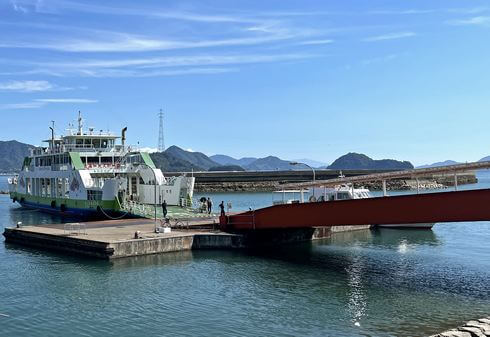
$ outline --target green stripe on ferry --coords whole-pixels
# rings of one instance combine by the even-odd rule
[[[141,156],[145,164],[149,167],[153,169],[157,168],[156,167],[149,154],[149,153],[144,152],[140,152]]]
[[[72,166],[73,167],[77,170],[83,170],[85,167],[81,160],[80,153],[76,152],[69,152],[70,158],[71,158]]]
[[[26,167],[30,166],[32,158],[28,157],[25,157],[23,163],[22,169],[24,169]]]
[[[20,193],[15,192],[11,192],[10,197],[12,200],[15,196],[19,202],[22,199],[27,202],[46,206],[50,205],[54,201],[56,207],[60,207],[63,203],[67,208],[90,209],[96,210],[98,205],[105,210],[117,211],[121,209],[120,204],[116,197],[114,200],[85,200],[62,198],[51,197],[43,196],[36,196]]]

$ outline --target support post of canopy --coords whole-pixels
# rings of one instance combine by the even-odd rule
[[[458,189],[457,173],[455,171],[454,174],[454,183],[455,191],[459,190]]]
[[[386,180],[382,180],[383,196],[386,197],[387,195]]]
[[[416,177],[417,187],[417,194],[419,194],[420,190],[419,179],[420,178]]]

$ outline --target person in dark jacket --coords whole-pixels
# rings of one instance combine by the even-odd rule
[[[209,214],[211,214],[212,210],[212,200],[208,197],[207,201],[208,213]]]
[[[162,206],[163,218],[166,219],[167,215],[167,205],[166,200],[164,200],[161,206]]]
[[[225,210],[224,201],[222,201],[219,205],[221,212],[221,216],[225,216]]]

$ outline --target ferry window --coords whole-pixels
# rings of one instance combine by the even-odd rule
[[[102,148],[106,148],[107,146],[107,140],[102,140],[101,148],[102,146]]]
[[[101,163],[106,164],[112,164],[112,157],[102,157],[101,159]]]
[[[69,193],[69,178],[65,178],[65,189],[64,187],[65,192],[65,196],[68,197]]]
[[[91,164],[98,164],[99,162],[99,157],[87,157],[88,163]]]
[[[140,177],[139,183],[142,184],[144,184],[144,180]]]
[[[344,200],[349,199],[349,197],[348,193],[338,193],[337,195],[337,199],[340,200]]]
[[[77,139],[76,141],[76,145],[83,145],[83,139]]]
[[[87,199],[90,200],[102,200],[102,191],[94,190],[87,190]]]
[[[94,148],[100,148],[100,141],[99,139],[95,139],[94,138],[93,143]]]

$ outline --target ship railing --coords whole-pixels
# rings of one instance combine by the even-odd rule
[[[86,225],[83,223],[67,223],[65,224],[64,225],[64,234],[71,235],[87,235]]]
[[[122,209],[132,214],[139,215],[145,217],[153,217],[154,215],[154,208],[153,206],[149,207],[150,206],[134,201],[128,200],[122,205]]]

